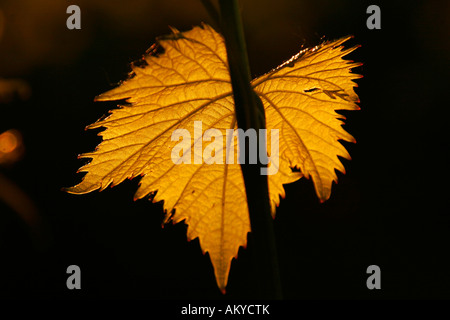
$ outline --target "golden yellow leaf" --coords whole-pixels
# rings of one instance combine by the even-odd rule
[[[321,202],[330,198],[332,181],[338,182],[335,169],[345,173],[345,169],[337,156],[350,159],[350,155],[337,139],[354,142],[354,138],[342,128],[344,117],[334,110],[359,110],[359,100],[353,89],[356,85],[352,80],[360,78],[360,75],[351,73],[350,69],[361,65],[341,58],[352,51],[357,47],[342,51],[340,45],[350,38],[343,38],[336,41],[325,43],[310,49],[303,50],[276,69],[252,81],[253,88],[260,97],[265,107],[267,129],[280,129],[280,166],[298,167],[305,177],[312,176],[316,192]],[[274,178],[269,175],[269,186]]]
[[[224,141],[225,149],[215,148],[212,157],[223,158],[223,163],[207,164],[208,159],[200,159],[204,151],[215,142],[203,142],[201,137],[207,129],[217,129],[225,138],[227,129],[237,128],[224,39],[207,24],[182,33],[174,29],[171,35],[159,38],[151,53],[144,57],[144,66],[132,66],[132,76],[118,87],[97,97],[96,101],[125,100],[129,103],[111,111],[109,116],[92,124],[88,128],[106,127],[100,134],[104,139],[94,152],[82,154],[81,158],[92,158],[91,162],[80,168],[79,172],[87,172],[80,184],[66,190],[71,193],[80,194],[118,184],[128,178],[142,176],[135,198],[142,198],[150,194],[154,195],[153,202],[164,200],[167,221],[180,222],[184,220],[188,227],[187,238],[191,240],[198,237],[202,250],[209,253],[219,289],[225,291],[232,258],[236,257],[240,246],[245,246],[250,226],[246,195],[240,164],[225,164],[225,157],[238,154],[237,138]],[[336,180],[334,169],[345,170],[336,156],[350,157],[337,139],[354,140],[342,127],[336,109],[357,109],[352,79],[357,78],[348,70],[357,65],[341,59],[349,50],[343,52],[339,46],[346,38],[306,50],[271,72],[253,81],[252,85],[264,103],[268,129],[279,129],[280,145],[278,173],[269,176],[269,192],[272,214],[284,193],[283,184],[292,182],[303,176],[312,176],[319,199],[325,200],[329,197],[332,180]],[[174,163],[171,159],[172,151],[179,141],[172,141],[172,133],[177,129],[186,129],[191,135],[187,145],[194,155],[192,159],[183,153],[183,160],[189,159],[191,163]],[[156,49],[163,49],[164,53],[156,54]],[[267,150],[271,150],[269,133]],[[290,170],[297,166],[302,172]],[[201,132],[200,136],[191,133]]]

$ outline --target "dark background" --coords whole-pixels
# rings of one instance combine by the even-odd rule
[[[450,298],[450,279],[449,270],[450,218],[448,206],[449,149],[447,127],[449,56],[449,1],[398,2],[253,0],[241,2],[252,74],[256,77],[270,70],[306,46],[350,34],[355,36],[348,45],[362,45],[347,58],[365,63],[355,71],[365,76],[358,81],[361,111],[347,113],[346,129],[356,138],[357,144],[344,143],[354,160],[343,160],[348,174],[340,174],[329,201],[320,205],[310,180],[303,179],[286,187],[286,195],[277,212],[275,227],[284,297],[288,299],[313,298]],[[6,79],[21,78],[29,84],[33,94],[25,102],[17,98],[0,104],[0,130],[17,129],[22,133],[25,150],[23,158],[11,165],[0,167],[0,173],[27,194],[37,209],[39,221],[27,224],[10,206],[0,200],[0,296],[4,298],[132,298],[231,299],[252,297],[254,288],[249,250],[240,250],[239,259],[232,264],[227,295],[223,297],[217,288],[209,258],[202,254],[197,240],[186,242],[186,227],[181,224],[161,227],[163,216],[162,205],[143,200],[132,202],[138,181],[127,181],[114,188],[82,196],[66,194],[60,189],[80,182],[81,174],[74,173],[83,163],[76,154],[93,150],[100,140],[93,129],[85,133],[84,128],[115,107],[115,103],[94,103],[93,98],[127,77],[131,62],[140,58],[157,36],[169,33],[168,24],[184,31],[202,22],[212,23],[199,1],[48,1],[6,0],[0,4],[5,24],[0,46],[0,76]],[[71,4],[80,5],[82,15],[82,30],[66,30],[66,7]],[[81,290],[68,291],[66,269],[71,263],[82,267]],[[381,7],[381,30],[368,30],[366,9],[372,3]],[[374,264],[381,267],[381,290],[368,290],[366,268]]]

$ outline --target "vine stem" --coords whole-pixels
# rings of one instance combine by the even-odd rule
[[[271,215],[267,175],[261,175],[261,168],[265,166],[258,160],[257,164],[249,164],[249,146],[247,142],[245,148],[246,162],[241,165],[246,191],[251,228],[249,236],[249,251],[251,251],[255,272],[255,298],[270,299],[282,299],[282,295],[273,225],[273,219]],[[251,76],[242,21],[238,4],[238,0],[219,0],[220,16],[220,23],[225,40],[230,74],[235,105],[235,110],[238,127],[245,130],[252,128],[256,130],[258,139],[260,140],[259,129],[265,129],[265,121],[264,108],[260,99],[251,86]],[[265,155],[267,150],[263,150]]]

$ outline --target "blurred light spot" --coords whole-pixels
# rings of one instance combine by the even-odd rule
[[[3,153],[8,153],[12,152],[16,148],[18,144],[18,140],[16,135],[14,131],[10,130],[0,134],[0,152]]]
[[[15,162],[20,159],[24,152],[24,148],[22,140],[22,135],[18,130],[12,129],[4,132],[0,134],[0,164],[11,164]]]

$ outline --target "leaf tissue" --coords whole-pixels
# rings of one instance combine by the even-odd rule
[[[226,130],[237,128],[226,50],[223,37],[208,25],[203,24],[184,33],[172,28],[172,34],[159,38],[141,63],[132,65],[132,75],[117,87],[96,97],[96,101],[126,100],[127,104],[111,111],[109,116],[88,126],[89,129],[106,128],[98,134],[104,138],[95,151],[82,154],[80,158],[92,158],[91,162],[80,168],[78,172],[86,172],[82,182],[65,190],[70,193],[82,194],[116,185],[127,179],[142,176],[134,199],[152,195],[152,202],[164,201],[167,222],[177,223],[183,221],[188,225],[187,238],[191,240],[198,237],[203,253],[208,252],[212,262],[218,287],[225,291],[232,259],[236,257],[240,246],[246,246],[247,233],[251,231],[245,188],[240,164],[195,162],[175,164],[171,159],[172,150],[178,142],[171,139],[174,130],[183,128],[193,133],[195,121],[202,121],[202,136],[207,129],[217,129],[226,137]],[[263,102],[266,120],[266,129],[279,129],[279,155],[277,173],[268,176],[270,202],[273,217],[281,198],[285,196],[283,185],[305,177],[311,177],[319,200],[324,201],[330,197],[332,182],[337,180],[335,169],[346,172],[338,157],[351,158],[339,140],[354,142],[354,138],[342,128],[344,117],[335,110],[358,110],[358,98],[353,89],[356,85],[352,80],[360,78],[349,70],[360,65],[342,58],[356,48],[344,49],[342,45],[349,38],[342,38],[302,51],[275,69],[252,81],[251,85]],[[192,135],[189,147],[203,152],[209,145]],[[227,153],[239,154],[237,139],[229,139],[225,142]],[[222,151],[224,159],[228,155]]]

